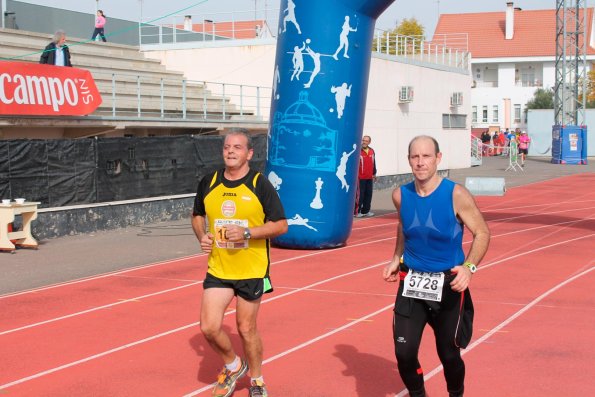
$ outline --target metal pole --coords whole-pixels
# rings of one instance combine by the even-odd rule
[[[2,0],[1,3],[1,9],[2,13],[1,20],[1,27],[4,28],[5,28],[5,17],[4,13],[6,12],[6,0]]]
[[[142,28],[143,10],[143,0],[139,0],[140,12],[139,22],[138,27],[139,33],[139,37],[138,39],[139,45],[142,45]]]

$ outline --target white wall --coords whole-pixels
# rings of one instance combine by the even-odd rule
[[[372,59],[364,127],[363,133],[372,136],[372,146],[377,153],[378,170],[379,176],[410,173],[406,157],[408,143],[415,135],[426,134],[435,137],[441,146],[443,154],[441,169],[466,168],[470,166],[470,120],[471,76],[455,72],[403,63],[374,56]],[[189,80],[220,82],[271,87],[276,49],[276,44],[230,47],[158,50],[145,52],[146,56],[160,60],[169,69],[182,71]],[[442,113],[455,113],[450,106],[450,97],[453,92],[463,92],[463,105],[455,111],[468,115],[466,129],[442,129]],[[398,104],[398,89],[403,85],[414,86],[414,102],[406,104]]]

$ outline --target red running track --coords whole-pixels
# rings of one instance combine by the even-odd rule
[[[467,367],[466,396],[595,396],[595,356],[593,352],[595,301],[590,290],[595,283],[595,174],[582,174],[509,190],[504,197],[481,197],[477,200],[492,230],[491,247],[471,285],[476,311],[473,342],[464,352]],[[0,297],[0,396],[208,396],[221,365],[200,334],[198,320],[206,256],[198,255],[49,287]],[[271,396],[406,396],[396,369],[391,332],[392,312],[396,285],[382,281],[381,270],[393,253],[396,231],[396,214],[356,220],[347,247],[332,250],[316,251],[272,250],[272,278],[275,292],[265,296],[258,323],[265,343],[264,374]],[[429,396],[445,396],[445,385],[431,334],[428,330],[419,355],[425,371]],[[225,321],[236,347],[241,350],[234,324],[234,315],[231,309]],[[247,395],[248,381],[241,380],[234,396]],[[467,232],[464,247],[470,246]]]

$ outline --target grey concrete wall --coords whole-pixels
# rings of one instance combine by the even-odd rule
[[[45,239],[63,236],[91,233],[102,230],[111,230],[128,227],[189,218],[193,207],[194,195],[184,197],[168,198],[108,203],[97,205],[64,207],[53,209],[45,209],[39,210],[37,219],[32,224],[32,233],[38,239]],[[15,227],[19,228],[19,223],[16,219]]]
[[[35,237],[40,240],[72,235],[76,235],[123,228],[130,226],[140,226],[159,222],[172,221],[190,218],[194,201],[194,194],[190,195],[182,195],[171,198],[156,198],[97,204],[65,207],[40,209],[37,218],[32,224],[32,232]],[[375,192],[397,187],[413,180],[412,174],[399,174],[380,177],[374,185]],[[441,170],[439,174],[448,178],[449,170]],[[15,228],[21,227],[18,218],[15,222]]]
[[[535,109],[528,111],[527,131],[532,140],[529,150],[529,156],[542,156],[551,157],[552,131],[552,127],[554,124],[554,109]],[[587,129],[587,155],[590,157],[595,156],[595,109],[587,109],[585,114]]]
[[[94,27],[94,2],[89,2],[89,8],[93,11],[90,13],[84,13],[37,5],[11,0],[6,0],[6,12],[14,12],[15,21],[18,29],[41,33],[53,34],[56,30],[61,29],[65,31],[67,35],[67,40],[72,44],[71,38],[91,39]],[[138,45],[138,22],[111,18],[107,13],[107,22],[105,30],[108,41],[121,44],[134,45]],[[5,21],[7,28],[11,28],[8,18]]]

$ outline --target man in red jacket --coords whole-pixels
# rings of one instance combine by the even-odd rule
[[[359,181],[359,193],[357,217],[372,216],[375,214],[370,211],[373,191],[373,184],[376,179],[376,171],[375,152],[369,145],[371,141],[370,136],[365,135],[362,139],[362,144],[360,154],[358,177]]]

